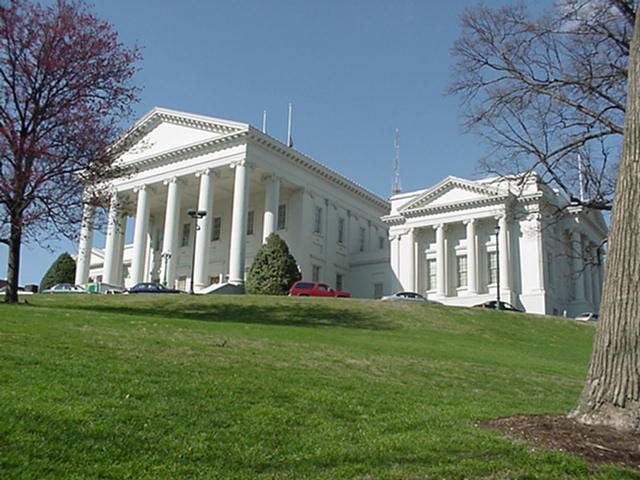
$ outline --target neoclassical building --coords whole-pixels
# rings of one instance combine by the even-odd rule
[[[608,232],[602,214],[572,206],[558,193],[546,186],[536,174],[524,177],[472,181],[450,176],[431,188],[391,196],[391,212],[382,219],[390,228],[392,289],[417,291],[446,304],[469,306],[496,299],[498,282],[502,300],[533,313],[575,316],[584,311],[598,311],[603,277],[603,244]]]
[[[164,109],[155,108],[136,123],[123,139],[130,147],[118,161],[135,172],[111,183],[112,198],[104,248],[93,247],[94,210],[87,207],[81,229],[77,265],[76,283],[100,282],[115,286],[128,286],[145,281],[156,281],[187,290],[193,274],[195,292],[209,292],[217,289],[242,286],[254,256],[269,234],[276,232],[287,242],[305,279],[327,282],[339,289],[350,290],[354,296],[373,297],[390,291],[388,226],[380,219],[389,212],[389,203],[361,186],[248,124]],[[189,209],[206,210],[206,217],[195,221],[187,214]],[[127,224],[133,227],[132,244],[125,243]]]

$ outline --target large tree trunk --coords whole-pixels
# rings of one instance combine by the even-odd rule
[[[596,334],[591,362],[585,387],[576,409],[570,415],[583,423],[609,425],[620,429],[640,431],[640,15],[637,15],[629,62],[628,90],[623,149],[610,230],[608,261],[601,310],[601,318]]]
[[[19,274],[20,264],[20,255],[22,235],[21,220],[18,218],[12,220],[9,242],[8,260],[7,279],[8,283],[5,295],[5,303],[18,303],[18,297]]]

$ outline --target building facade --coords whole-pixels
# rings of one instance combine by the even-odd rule
[[[132,145],[117,161],[134,172],[111,182],[111,202],[104,248],[93,248],[93,234],[95,211],[87,206],[81,230],[77,266],[76,283],[100,282],[115,286],[130,286],[143,281],[156,281],[188,291],[193,275],[195,292],[211,292],[222,286],[242,286],[254,256],[269,234],[276,232],[286,241],[299,266],[304,279],[326,282],[339,289],[350,290],[354,296],[371,297],[390,291],[388,227],[380,218],[390,211],[388,202],[357,184],[248,124],[156,108],[136,123],[123,140]],[[205,210],[207,215],[196,221],[187,214],[189,209]],[[133,229],[132,244],[125,243],[127,224]]]
[[[536,174],[508,179],[492,179],[477,181],[448,177],[431,188],[391,196],[391,213],[382,219],[390,226],[391,273],[389,282],[394,290],[413,290],[446,304],[469,306],[496,299],[499,287],[501,300],[533,313],[575,316],[581,312],[598,310],[603,279],[603,244],[608,232],[601,213],[571,206],[561,195],[546,186]]]

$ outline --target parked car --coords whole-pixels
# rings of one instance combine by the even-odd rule
[[[401,291],[395,293],[391,295],[380,298],[381,301],[401,301],[420,302],[437,303],[441,303],[435,301],[426,299],[423,295],[415,292],[405,291]]]
[[[352,296],[349,292],[345,291],[335,290],[325,283],[317,282],[299,281],[294,283],[289,292],[289,296],[304,296],[327,297],[347,298]]]
[[[524,313],[524,311],[520,309],[514,307],[510,304],[506,302],[500,301],[500,310],[517,312]],[[474,307],[492,309],[496,309],[497,300],[491,300],[478,305],[474,305]]]
[[[184,293],[179,290],[169,288],[161,284],[152,282],[147,282],[143,283],[139,283],[132,287],[128,288],[123,291],[124,294],[156,293],[157,294],[175,294]]]
[[[42,293],[44,294],[51,293],[49,294],[60,293],[80,293],[84,294],[88,293],[84,288],[78,285],[74,285],[69,283],[60,283],[62,284],[57,284],[48,289],[43,290]]]
[[[591,321],[595,322],[598,321],[598,314],[593,312],[584,312],[575,317],[575,320],[580,321]]]

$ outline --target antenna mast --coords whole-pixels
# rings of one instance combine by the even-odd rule
[[[392,194],[394,195],[400,193],[402,190],[400,179],[400,138],[399,129],[396,128],[395,132],[394,145],[395,152],[394,163],[394,175],[392,189]]]

